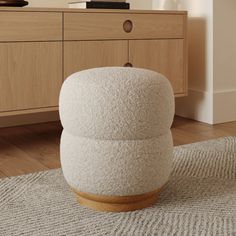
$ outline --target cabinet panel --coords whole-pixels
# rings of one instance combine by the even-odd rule
[[[129,48],[130,60],[134,67],[147,68],[161,73],[165,75],[170,81],[176,95],[182,95],[186,94],[186,85],[185,60],[186,60],[184,52],[184,40],[180,39],[175,39],[171,40],[131,40]]]
[[[109,39],[145,39],[168,38],[184,38],[184,15],[180,14],[131,14],[97,13],[65,13],[64,17],[65,37],[64,35],[65,40],[100,40]],[[132,26],[131,32],[127,33],[124,29],[124,24],[127,20],[131,22]]]
[[[64,72],[65,78],[74,73],[81,70],[98,67],[113,66],[123,66],[128,60],[128,41],[82,41],[78,42],[65,42],[64,47],[64,65],[65,70]]]
[[[27,109],[43,108],[55,106],[58,106],[58,98],[60,89],[62,82],[62,43],[58,42],[53,42],[49,43],[43,42],[33,43],[0,43],[0,63],[1,67],[0,74],[0,112],[13,111]]]
[[[0,41],[37,41],[58,40],[62,40],[62,13],[46,12],[0,12]]]

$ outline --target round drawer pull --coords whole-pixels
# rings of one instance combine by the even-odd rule
[[[128,62],[123,66],[126,67],[133,67],[132,63]]]
[[[123,28],[125,32],[130,33],[131,32],[133,28],[133,24],[131,20],[126,20],[123,25]]]

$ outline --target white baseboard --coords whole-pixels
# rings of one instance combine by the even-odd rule
[[[176,98],[176,115],[183,116],[181,117],[189,118],[210,124],[215,124],[236,121],[236,89],[234,90],[215,91],[214,93],[202,91],[201,90],[189,89],[189,96],[181,98]]]
[[[236,121],[236,88],[235,90],[231,90],[219,91],[214,92],[214,109],[213,107],[214,113],[214,120],[213,118],[214,124],[221,123]]]
[[[200,121],[205,123],[212,124],[213,124],[213,97],[211,93],[209,92],[202,91],[193,89],[189,89],[188,92],[188,96],[186,97],[180,98],[176,98],[176,115]]]

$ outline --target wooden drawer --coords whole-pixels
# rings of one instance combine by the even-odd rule
[[[62,40],[62,13],[48,12],[0,12],[0,42],[7,41],[43,41],[58,40]]]
[[[186,59],[184,53],[184,39],[172,39],[170,40],[131,40],[129,43],[129,47],[130,63],[135,67],[144,68],[156,71],[166,76],[170,81],[172,85],[175,95],[178,96],[186,94],[186,82],[187,84],[185,71]]]
[[[1,67],[0,74],[0,112],[16,111],[29,109],[46,108],[58,106],[59,91],[62,84],[62,42],[18,42],[16,43],[0,43],[0,63]]]
[[[64,39],[67,40],[83,40],[126,39],[146,39],[169,38],[184,38],[184,19],[185,15],[181,14],[132,14],[118,13],[114,14],[110,13],[64,13],[64,28],[65,26]],[[128,29],[132,24],[132,28],[131,32],[125,32],[124,27],[124,22],[127,22]],[[131,21],[131,25],[129,22],[126,21]]]
[[[64,47],[64,77],[66,78],[73,73],[78,71],[87,69],[91,68],[111,66],[124,66],[124,64],[128,62],[128,40],[119,40],[111,41],[107,40],[107,41],[72,41],[65,42]]]

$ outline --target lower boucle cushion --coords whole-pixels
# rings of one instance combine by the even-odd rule
[[[140,140],[100,140],[77,137],[64,130],[61,139],[61,162],[64,175],[69,184],[74,188],[83,192],[101,195],[112,196],[125,196],[142,194],[156,190],[164,185],[167,181],[171,171],[172,163],[173,146],[171,133],[168,131],[164,134],[156,138]]]

